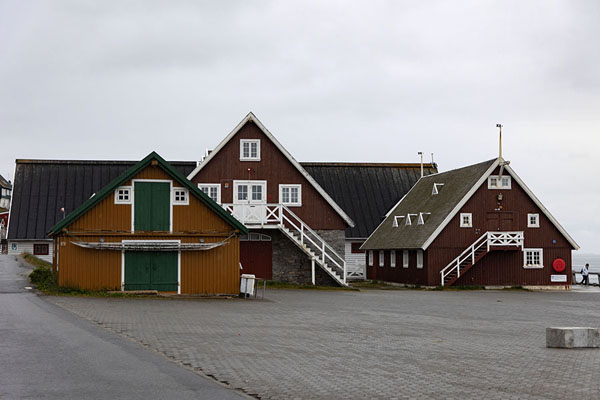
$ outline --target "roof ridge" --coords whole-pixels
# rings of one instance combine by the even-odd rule
[[[300,162],[301,165],[306,166],[315,166],[334,167],[341,166],[339,167],[350,166],[381,167],[393,167],[416,168],[420,168],[421,164],[419,163],[402,163],[368,162]],[[438,166],[434,163],[424,163],[423,166],[425,168],[435,168]]]
[[[17,159],[14,161],[18,164],[85,164],[89,165],[104,164],[135,164],[139,162],[139,160],[135,161],[136,160],[75,160],[49,159]],[[195,161],[176,160],[174,161],[166,161],[171,164],[176,164],[187,163],[196,165],[198,163]]]

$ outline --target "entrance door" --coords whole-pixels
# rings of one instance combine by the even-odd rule
[[[486,227],[487,231],[513,231],[514,212],[491,212],[486,214]]]
[[[244,274],[254,274],[258,278],[270,280],[272,277],[272,244],[271,237],[267,235],[251,232],[247,235],[242,237],[240,241],[240,259],[243,269],[241,272]]]
[[[145,290],[174,291],[178,290],[178,252],[159,252],[131,251],[125,253],[125,280],[125,290]]]
[[[234,215],[244,223],[261,223],[266,222],[266,181],[234,181],[234,202],[233,211]]]

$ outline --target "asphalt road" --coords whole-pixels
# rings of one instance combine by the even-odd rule
[[[160,399],[238,399],[247,397],[171,362],[157,354],[49,303],[30,290],[24,288],[29,285],[25,275],[30,271],[12,256],[0,255],[0,399],[42,398],[47,399]]]

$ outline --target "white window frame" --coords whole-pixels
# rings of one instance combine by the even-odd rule
[[[373,250],[369,250],[368,253],[368,266],[373,266]]]
[[[539,214],[537,213],[528,213],[527,216],[527,227],[530,228],[539,228],[540,226],[540,221]],[[535,222],[532,223],[530,219],[535,218]]]
[[[302,206],[302,185],[300,184],[280,184],[279,187],[279,203],[287,206],[298,207]],[[291,199],[291,189],[294,188],[298,189],[298,201],[296,202],[283,202],[283,190],[286,189],[290,189],[290,201]]]
[[[422,269],[423,267],[423,250],[419,249],[418,251],[417,249],[417,269]]]
[[[385,255],[384,250],[379,250],[379,259],[378,263],[379,267],[384,267],[384,257]]]
[[[249,204],[266,204],[267,194],[267,180],[252,180],[248,181],[242,180],[233,180],[233,203],[238,205]],[[238,200],[238,185],[246,185],[248,192],[248,198],[245,200]],[[261,200],[252,200],[252,186],[262,186],[261,193],[262,193]]]
[[[179,187],[174,187],[172,190],[172,201],[173,205],[189,205],[189,191],[187,188]],[[177,197],[176,192],[182,192],[184,196],[184,200],[179,200],[179,201],[175,198]]]
[[[204,192],[206,195],[212,199],[210,196],[210,189],[208,194],[202,190],[202,187],[211,188],[215,188],[217,189],[216,196],[216,203],[221,204],[221,184],[205,183],[199,183],[197,185],[200,191]]]
[[[499,181],[499,176],[497,175],[490,175],[488,178],[488,189],[507,189],[505,190],[511,189],[512,184],[512,180],[510,175],[502,175],[502,180]],[[508,181],[506,185],[503,185],[501,181],[505,179],[509,180]],[[497,184],[493,186],[492,182],[495,178]]]
[[[463,228],[472,228],[473,226],[473,224],[472,213],[460,213],[460,227]],[[468,222],[465,222],[464,219],[466,217],[468,218]]]
[[[240,161],[261,161],[261,152],[260,139],[240,139]],[[257,153],[256,157],[252,157],[252,153],[251,149],[253,142],[257,147]],[[248,157],[244,156],[244,144],[248,144]]]
[[[133,195],[133,191],[132,186],[121,186],[114,190],[114,203],[117,204],[132,204]],[[127,190],[128,192],[128,200],[119,200],[119,191],[121,190]]]
[[[390,266],[391,268],[395,268],[396,266],[396,252],[395,250],[391,250],[390,253]]]
[[[409,266],[409,252],[408,250],[404,250],[403,253],[403,268],[408,268]]]
[[[523,251],[523,268],[528,269],[543,269],[544,267],[543,262],[543,248],[524,248]],[[539,252],[539,259],[540,263],[538,264],[527,264],[527,256],[528,252]]]

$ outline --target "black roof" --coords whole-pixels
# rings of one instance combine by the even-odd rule
[[[69,160],[16,160],[16,168],[10,213],[8,239],[48,239],[47,232],[64,216],[60,210],[64,206],[65,216],[76,209],[94,194],[134,165],[140,161],[91,161]],[[169,163],[186,177],[197,165],[195,161],[173,161]]]
[[[9,180],[8,182],[1,174],[0,177],[0,187],[8,189],[12,189],[12,186]]]
[[[334,200],[355,222],[355,226],[346,229],[346,238],[367,238],[382,221],[387,211],[397,203],[414,185],[420,177],[420,164],[384,163],[318,163],[306,162],[301,164],[306,170]],[[424,164],[424,175],[437,173],[437,166],[433,164]]]

